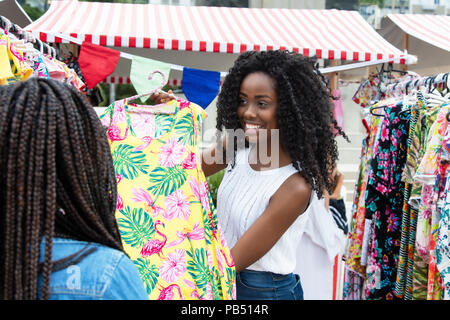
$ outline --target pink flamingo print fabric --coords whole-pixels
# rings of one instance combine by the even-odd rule
[[[197,105],[184,100],[173,100],[167,104],[168,109],[175,109],[174,114],[161,112],[160,104],[154,113],[151,106],[140,106],[121,100],[113,103],[100,116],[102,123],[106,126],[118,183],[118,201],[116,211],[116,216],[125,250],[135,264],[146,287],[150,299],[157,300],[177,299],[204,300],[220,299],[227,300],[235,299],[235,270],[233,261],[220,226],[199,158],[199,126],[207,114]]]

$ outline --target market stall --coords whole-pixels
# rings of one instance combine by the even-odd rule
[[[324,61],[331,61],[329,68],[324,66],[321,71],[330,75],[332,89],[338,89],[337,81],[339,72],[356,68],[362,68],[388,62],[400,64],[408,64],[416,62],[415,57],[407,54],[389,43],[373,30],[357,12],[337,10],[307,10],[197,7],[82,2],[76,1],[53,1],[47,13],[39,19],[24,28],[46,43],[71,43],[74,54],[78,55],[78,49],[89,44],[115,51],[118,63],[103,80],[110,83],[131,82],[132,64],[135,57],[148,58],[170,64],[170,78],[178,83],[186,67],[225,73],[239,54],[247,50],[263,50],[286,49],[300,53],[306,56],[315,56]],[[110,129],[111,137],[119,141],[125,137]],[[141,195],[139,202],[145,202],[145,194]],[[149,145],[136,146],[136,151]],[[103,120],[106,124],[109,120],[105,115]],[[210,114],[209,119],[214,120],[215,116]]]
[[[381,20],[380,28],[378,31],[380,35],[396,47],[418,57],[418,63],[407,68],[423,76],[430,76],[445,72],[450,72],[450,16],[425,14],[389,14]]]
[[[173,64],[208,70],[227,71],[239,53],[248,50],[288,49],[310,56],[347,63],[392,59],[397,63],[411,63],[415,59],[407,56],[384,39],[355,11],[332,10],[278,9],[212,7],[190,6],[174,6],[143,4],[106,3],[66,1],[53,1],[49,9],[41,18],[24,28],[31,31],[43,41],[51,43],[67,42],[67,37],[117,49],[136,55],[162,60]],[[130,61],[120,59],[118,66],[108,79],[110,82],[125,81],[129,77]],[[176,78],[180,75],[174,73],[170,78]]]
[[[450,95],[449,91],[450,51],[450,16],[407,14],[391,14],[382,19],[380,34],[396,46],[418,56],[419,63],[408,67],[409,73],[397,70],[382,69],[363,81],[353,97],[354,102],[363,107],[364,118],[363,123],[367,131],[361,150],[361,160],[354,192],[349,235],[345,252],[345,273],[343,299],[353,300],[366,299],[449,300],[448,240],[448,200],[448,172],[447,145]]]

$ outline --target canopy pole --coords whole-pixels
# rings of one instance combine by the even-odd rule
[[[78,44],[73,43],[69,43],[68,46],[69,51],[72,52],[73,56],[76,58],[78,58],[79,47]]]
[[[377,73],[377,71],[376,66],[370,66],[368,67],[367,68],[367,78],[369,78],[373,75],[376,75]]]
[[[110,104],[114,102],[116,98],[115,97],[115,84],[111,83],[109,85],[109,104]]]
[[[330,88],[332,91],[336,89],[339,89],[339,72],[335,71],[337,72],[332,72],[329,74],[330,80]],[[340,65],[340,60],[330,60],[330,66],[333,67]]]
[[[405,32],[404,33],[404,53],[405,51],[408,52],[409,50],[409,34]],[[409,70],[408,69],[408,65],[406,63],[402,65],[402,69],[405,71]]]

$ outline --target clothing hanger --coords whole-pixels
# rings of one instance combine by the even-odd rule
[[[39,45],[39,50],[42,55],[44,52],[44,46],[42,41],[37,39],[37,41]]]
[[[54,59],[55,57],[54,52],[55,54],[55,52],[54,48],[50,45],[46,43],[44,43],[46,50],[47,48],[47,53],[50,57]]]
[[[450,83],[448,77],[449,73],[443,73],[440,82],[442,85],[442,91],[440,92],[442,96],[443,96],[447,99],[449,98],[450,94]]]
[[[386,92],[387,86],[388,85],[387,80],[388,80],[387,75],[385,68],[385,64],[383,63],[380,70],[378,72],[378,77],[380,81],[379,82],[377,86],[378,91],[383,93]]]
[[[28,56],[36,55],[39,53],[38,52],[33,46],[30,42],[26,42],[26,41],[22,39],[23,40],[16,40],[11,42],[16,46],[16,48],[21,50],[24,55],[25,60],[31,58]]]
[[[409,86],[412,84],[412,80],[411,80],[407,82],[405,86],[405,94],[408,95]]]
[[[443,97],[445,98],[443,99],[450,100],[450,92],[447,92]]]
[[[161,71],[157,70],[155,70],[149,75],[148,79],[151,80],[153,79],[153,75],[156,73],[161,75],[162,79],[162,81],[160,85],[155,89],[151,91],[140,94],[127,98],[126,99],[128,102],[146,96],[151,95],[158,92],[162,92],[168,94],[160,89],[167,83],[166,78],[166,77]]]
[[[155,89],[151,91],[136,95],[125,99],[127,103],[128,102],[147,96],[157,93],[162,93],[166,94],[175,99],[177,98],[172,94],[170,94],[162,90],[162,88],[167,82],[165,74],[159,70],[155,70],[150,74],[148,78],[149,80],[153,79],[154,74],[158,74],[162,77],[162,81],[160,85]],[[146,106],[142,105],[141,107],[149,108],[148,111],[152,113],[165,113],[174,114],[175,112],[176,106],[174,105],[167,106],[165,103],[164,105],[150,106],[152,105]]]
[[[382,105],[384,106],[380,106],[372,107],[369,109],[371,115],[372,114],[374,116],[380,117],[384,117],[385,116],[384,112],[383,114],[378,114],[373,112],[374,110],[381,109],[384,111],[386,110],[386,106]]]
[[[434,107],[432,106],[437,106],[445,103],[449,103],[450,101],[448,97],[443,96],[439,93],[430,92],[428,93],[424,93],[423,95],[425,98],[427,102],[427,106]]]
[[[429,91],[424,95],[427,97],[431,99],[439,100],[444,102],[448,102],[449,94],[449,89],[447,85],[448,75],[448,73],[443,73],[441,74],[436,75],[438,76],[431,77],[431,82],[432,81],[429,86]],[[442,83],[442,91],[438,90],[438,88]],[[433,86],[430,85],[432,84]]]
[[[12,24],[10,20],[5,17],[1,16],[0,17],[0,23],[2,28],[7,32],[9,32],[12,27]]]
[[[408,72],[404,70],[397,70],[393,69],[393,65],[394,64],[390,63],[388,65],[388,71],[390,75],[393,72],[397,72],[401,74],[402,75],[406,75]]]
[[[370,107],[369,110],[370,114],[371,114],[374,116],[380,117],[384,117],[385,115],[386,108],[389,103],[391,100],[392,99],[388,99],[386,100],[381,101],[383,102],[379,102],[379,105]],[[384,112],[382,113],[374,113],[375,110],[379,110],[380,109]]]
[[[11,22],[10,20],[3,16],[0,16],[0,27],[1,27],[6,31],[11,34],[12,34],[20,40],[25,39],[25,41],[29,42],[31,38],[34,40],[34,36],[32,36],[31,32],[28,32],[19,27],[17,24]]]
[[[404,95],[402,101],[403,106],[402,109],[401,113],[405,112],[410,110],[412,106],[416,104],[418,99],[418,92],[416,88],[412,88],[412,89],[409,94]]]
[[[50,46],[51,50],[51,54],[52,52],[51,56],[55,59],[57,59],[57,54],[56,49],[52,46]]]
[[[404,100],[397,98],[399,97],[390,97],[392,98],[387,98],[383,100],[379,101],[377,106],[373,106],[369,108],[369,111],[372,115],[380,117],[384,117],[385,115],[386,108],[395,105],[397,105],[403,101]],[[375,110],[377,110],[378,109],[382,109],[383,111],[383,113],[381,114],[372,112]]]

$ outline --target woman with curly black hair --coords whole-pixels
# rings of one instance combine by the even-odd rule
[[[218,191],[217,202],[218,216],[234,260],[237,274],[237,299],[303,299],[303,293],[299,277],[293,273],[296,261],[295,250],[299,241],[302,216],[311,201],[329,191],[333,185],[332,173],[338,154],[333,128],[346,137],[333,118],[330,94],[322,76],[314,66],[315,60],[295,53],[277,50],[264,52],[246,52],[240,55],[224,81],[217,103],[217,129],[219,133],[227,132],[215,147],[203,153],[202,166],[207,177],[226,168],[226,172]],[[238,142],[243,135],[246,143]],[[211,161],[211,159],[223,159],[224,161]]]

